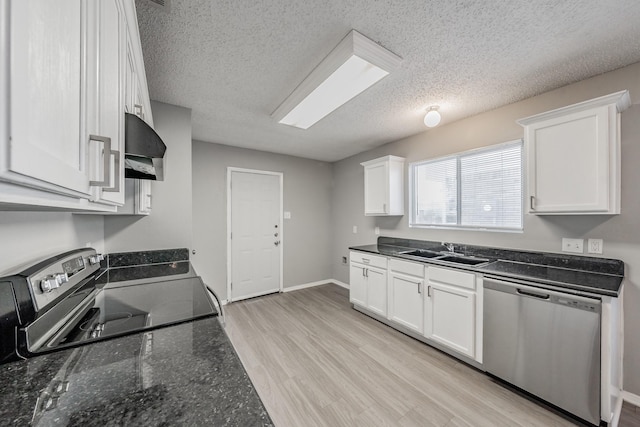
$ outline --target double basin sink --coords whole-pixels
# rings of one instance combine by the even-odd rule
[[[435,261],[439,261],[447,263],[458,264],[473,266],[486,263],[490,261],[489,259],[470,256],[465,256],[460,254],[446,253],[439,252],[421,249],[416,249],[418,250],[404,251],[399,253],[399,255],[409,256],[413,258],[431,259]]]

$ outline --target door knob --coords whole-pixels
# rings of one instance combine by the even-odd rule
[[[280,241],[275,241],[274,244],[276,246],[278,246],[280,243]]]
[[[274,237],[278,237],[278,233],[276,233],[278,232],[274,233]]]

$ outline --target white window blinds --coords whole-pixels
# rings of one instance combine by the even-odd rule
[[[519,143],[468,155],[460,156],[460,174],[461,210],[460,225],[473,227],[518,229],[522,228],[522,177],[521,144]]]
[[[505,229],[518,230],[522,229],[522,141],[516,141],[449,157],[432,160],[411,165],[412,195],[411,226],[434,226],[457,227],[480,229]]]

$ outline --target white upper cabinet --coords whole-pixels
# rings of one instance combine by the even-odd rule
[[[365,215],[370,216],[399,216],[404,215],[404,163],[405,159],[397,156],[386,156],[380,158],[361,163],[364,168],[364,193]]]
[[[124,202],[124,115],[126,100],[126,71],[128,24],[137,26],[133,0],[59,0],[54,2],[46,0],[5,0],[0,3],[0,48],[3,52],[0,63],[0,206],[24,209],[43,209],[50,208],[80,211],[113,211]],[[136,89],[146,95],[146,78],[136,77],[145,82]]]
[[[94,189],[93,200],[121,206],[124,202],[124,119],[125,97],[126,24],[121,2],[116,0],[102,0],[89,3],[89,28],[95,28],[96,32],[89,30],[87,34],[88,55],[87,92],[87,125],[89,137],[89,168],[93,173],[92,180]]]
[[[83,76],[86,71],[85,65],[83,17],[87,14],[86,3],[75,0],[50,1],[46,0],[2,1],[2,51],[2,83],[0,100],[2,111],[0,150],[0,179],[61,194],[77,197],[90,197],[92,192],[87,163],[89,143],[83,115],[86,93]]]
[[[517,122],[526,128],[524,132],[526,149],[529,197],[527,201],[528,212],[532,214],[620,214],[620,113],[631,105],[629,91],[620,91],[609,95],[522,119]]]

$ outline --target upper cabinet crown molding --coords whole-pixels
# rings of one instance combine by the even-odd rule
[[[631,106],[630,94],[628,90],[624,90],[585,101],[568,106],[555,109],[517,120],[518,125],[525,126],[542,121],[566,116],[567,114],[577,112],[588,110],[593,108],[611,105],[615,105],[616,109],[619,114]]]
[[[361,163],[364,168],[364,188],[365,216],[400,216],[404,215],[404,167],[405,159],[401,157],[389,155]]]
[[[626,90],[518,120],[524,128],[525,149],[527,154],[528,210],[529,214],[550,215],[595,214],[619,214],[621,179],[620,170],[621,156],[620,113],[631,105],[630,93]]]

